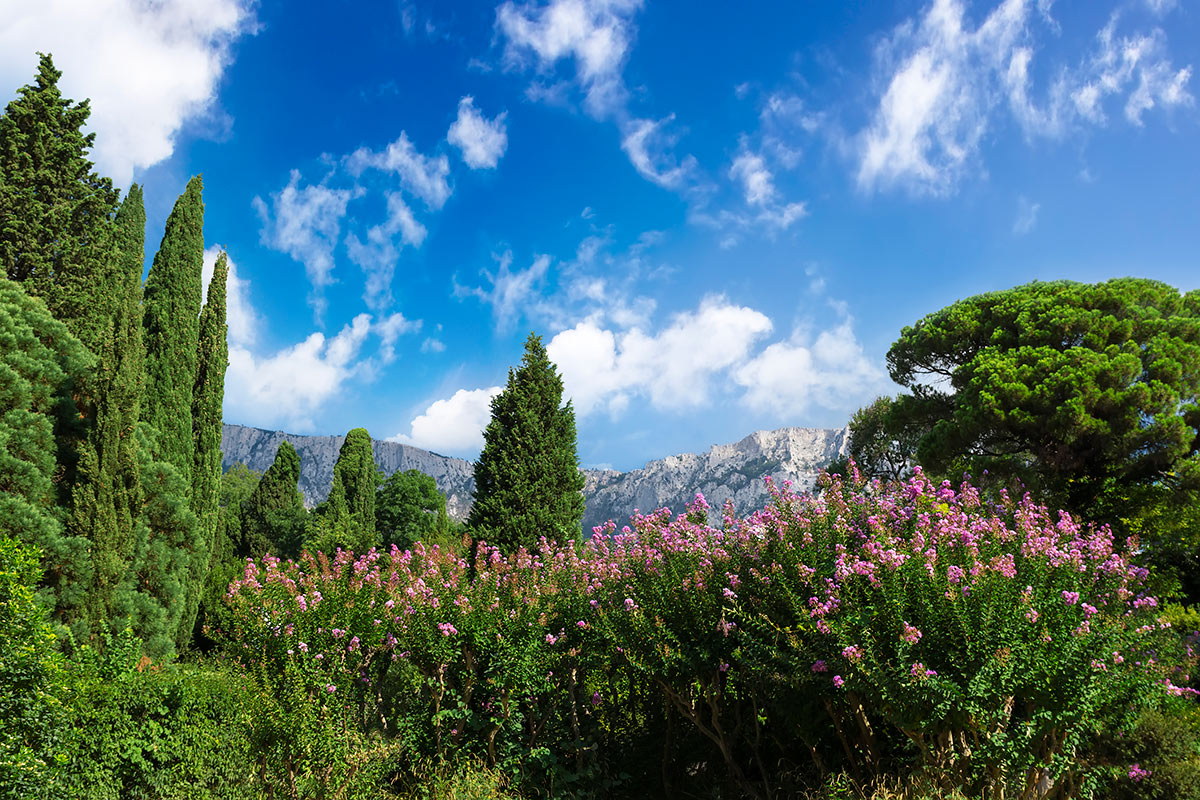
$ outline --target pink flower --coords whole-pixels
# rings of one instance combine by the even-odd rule
[[[1068,591],[1064,590],[1061,594],[1064,602],[1069,605],[1073,605],[1079,603],[1080,596],[1078,592]]]
[[[859,661],[863,656],[863,652],[861,648],[856,645],[846,647],[842,651],[842,656],[851,661]]]
[[[915,627],[906,622],[902,624],[904,629],[900,637],[903,640],[910,644],[914,645],[921,639],[923,635],[921,631]]]
[[[328,693],[332,693],[336,692],[336,686],[333,684],[327,684],[325,688]]]
[[[844,680],[841,675],[836,675],[832,677],[832,682],[835,687],[840,688],[844,685]]]
[[[1141,767],[1139,763],[1135,762],[1130,768],[1128,774],[1129,778],[1135,782],[1139,782],[1152,774],[1152,772]]]
[[[827,666],[824,660],[818,660],[813,663],[811,668],[812,672],[817,673],[827,672]]]

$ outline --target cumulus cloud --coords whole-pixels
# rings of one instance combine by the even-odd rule
[[[322,405],[340,392],[345,384],[362,370],[363,362],[358,356],[372,328],[370,315],[364,313],[357,316],[334,337],[328,339],[322,332],[314,332],[301,342],[268,356],[257,356],[244,346],[231,343],[226,383],[225,410],[227,418],[244,420],[258,425],[284,427],[300,432],[313,429],[313,416]]]
[[[862,397],[883,380],[882,371],[865,356],[852,328],[852,321],[847,318],[831,329],[821,332],[811,344],[805,344],[802,337],[795,335],[791,341],[774,343],[732,372],[732,380],[746,389],[741,402],[752,410],[770,412],[783,417],[794,417],[805,412],[813,403],[828,408],[841,408],[849,398]]]
[[[617,332],[603,328],[595,321],[585,321],[556,335],[547,346],[549,356],[562,372],[567,393],[582,416],[602,407],[619,414],[633,394],[647,397],[655,407],[674,409],[699,406],[709,402],[715,376],[744,360],[755,342],[773,328],[768,317],[751,308],[736,305],[719,296],[705,298],[695,311],[676,314],[665,328],[651,335],[638,328]]]
[[[322,185],[299,186],[301,176],[299,171],[293,169],[288,185],[279,192],[271,195],[271,207],[257,195],[252,203],[262,222],[260,239],[265,246],[281,251],[303,264],[313,290],[310,300],[319,319],[326,306],[321,290],[333,282],[332,273],[335,265],[333,253],[339,237],[341,221],[352,198],[357,197],[360,192],[346,189],[335,189]]]
[[[259,316],[249,300],[249,283],[239,275],[236,263],[227,254],[226,305],[226,320],[228,328],[228,339],[231,345],[240,345],[249,346],[255,344],[259,322]],[[212,246],[204,250],[202,281],[204,297],[207,297],[208,287],[211,281],[217,259],[223,248]]]
[[[361,148],[350,155],[347,160],[349,171],[356,177],[369,168],[398,175],[403,187],[421,200],[430,208],[436,210],[442,208],[452,191],[448,182],[449,162],[445,155],[427,156],[420,153],[408,138],[406,132],[401,131],[400,136],[382,151],[373,151],[368,148]]]
[[[373,311],[386,308],[392,304],[391,286],[399,253],[395,240],[396,234],[400,235],[401,243],[418,249],[426,238],[427,230],[415,217],[399,192],[386,192],[388,215],[385,221],[368,228],[366,242],[361,241],[355,234],[348,235],[346,240],[347,256],[366,273],[364,300]]]
[[[496,167],[507,146],[507,137],[505,121],[506,111],[490,120],[482,116],[475,107],[472,96],[465,96],[460,101],[456,120],[451,124],[446,139],[461,151],[463,159],[471,169],[491,169]]]
[[[1036,21],[1055,32],[1058,25],[1049,15],[1047,4],[1025,0],[1003,0],[974,28],[966,22],[964,0],[933,0],[919,20],[903,22],[879,49],[882,94],[870,124],[854,140],[859,188],[867,191],[900,187],[916,194],[948,195],[979,158],[980,144],[999,110],[1007,107],[1027,137],[1061,137],[1080,126],[1105,122],[1103,102],[1109,95],[1125,97],[1124,114],[1129,123],[1140,125],[1147,110],[1189,105],[1194,101],[1187,89],[1192,67],[1174,68],[1167,53],[1165,33],[1160,29],[1118,37],[1116,13],[1097,35],[1094,52],[1075,65],[1059,70],[1040,100],[1034,98],[1032,68],[1037,36]]]
[[[501,391],[501,386],[469,390],[459,389],[451,397],[435,401],[411,421],[409,432],[389,437],[388,441],[399,442],[446,454],[471,455],[477,454],[483,447],[483,432],[491,418],[491,400]]]
[[[148,3],[137,0],[91,0],[83,4],[66,0],[6,3],[0,34],[0,83],[9,88],[31,83],[37,65],[35,51],[53,53],[56,67],[64,72],[59,86],[67,97],[92,100],[89,128],[98,134],[91,155],[101,173],[111,176],[118,187],[128,186],[135,169],[144,169],[170,157],[180,131],[190,122],[214,113],[218,87],[232,56],[234,42],[255,27],[253,0],[196,0],[186,3]]]

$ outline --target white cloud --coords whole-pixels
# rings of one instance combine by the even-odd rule
[[[635,33],[632,18],[642,5],[641,0],[552,0],[546,5],[509,1],[497,8],[496,26],[506,38],[504,58],[509,68],[525,66],[531,56],[536,60],[538,69],[545,73],[551,71],[560,59],[574,59],[576,80],[585,93],[585,106],[592,115],[599,118],[618,112],[626,106],[627,94],[621,75]]]
[[[1190,105],[1194,101],[1187,89],[1192,68],[1174,69],[1166,52],[1166,36],[1160,29],[1124,37],[1115,36],[1116,13],[1099,33],[1095,52],[1074,67],[1059,69],[1039,103],[1032,98],[1033,55],[1036,49],[1035,18],[1056,33],[1059,25],[1049,16],[1048,3],[1025,0],[1002,0],[974,30],[964,23],[965,10],[963,0],[933,0],[919,20],[902,23],[879,50],[883,91],[871,122],[854,140],[858,163],[857,182],[864,191],[902,187],[915,194],[948,195],[978,159],[980,146],[998,108],[1006,106],[1027,137],[1062,137],[1081,125],[1105,122],[1103,102],[1108,95],[1126,95],[1124,113],[1130,124],[1141,125],[1143,113],[1151,108]]]
[[[665,128],[674,120],[674,113],[660,120],[632,119],[623,125],[622,147],[637,171],[646,179],[664,188],[681,189],[696,167],[696,160],[692,155],[685,156],[682,161],[676,162],[670,152],[677,140],[676,136],[667,132]]]
[[[422,353],[440,353],[445,351],[446,345],[439,339],[432,337],[428,337],[422,342],[421,349],[420,347]]]
[[[299,432],[313,429],[313,416],[322,405],[340,392],[347,381],[359,374],[364,364],[357,358],[372,328],[370,315],[364,313],[357,316],[334,337],[327,339],[323,333],[314,332],[301,342],[269,356],[257,356],[244,346],[231,343],[226,384],[225,417],[263,426],[283,426]]]
[[[507,136],[505,123],[506,111],[490,120],[482,116],[475,107],[471,96],[465,96],[460,100],[457,117],[450,127],[447,136],[448,141],[462,152],[463,159],[471,169],[491,169],[496,167],[507,146]]]
[[[795,335],[791,341],[773,343],[756,356],[733,371],[732,380],[746,389],[742,403],[753,410],[771,412],[783,417],[795,417],[804,413],[813,403],[829,408],[843,408],[849,399],[863,396],[882,381],[882,371],[866,357],[853,332],[851,320],[847,318],[834,328],[821,332],[811,345],[806,345]]]
[[[596,321],[585,321],[556,335],[546,347],[550,357],[562,373],[567,393],[582,416],[604,406],[616,414],[626,406],[630,395],[645,395],[655,407],[673,409],[703,405],[708,403],[714,376],[745,360],[753,343],[772,329],[772,322],[759,311],[729,303],[725,298],[718,296],[705,298],[694,312],[677,313],[666,328],[651,336],[636,327],[620,333],[602,328]]]
[[[419,198],[430,208],[436,210],[442,208],[452,191],[448,182],[449,162],[445,155],[423,156],[408,138],[403,130],[397,140],[389,144],[383,152],[376,152],[364,147],[351,154],[346,161],[352,175],[358,176],[367,168],[398,174],[404,188]]]
[[[448,398],[435,401],[426,410],[411,421],[409,432],[389,437],[388,441],[399,442],[446,454],[475,455],[483,448],[483,432],[491,418],[491,399],[501,392],[502,387],[494,387],[471,390],[460,389]]]
[[[530,313],[532,307],[541,306],[540,291],[549,269],[551,258],[547,255],[538,255],[527,269],[510,269],[514,258],[510,250],[495,257],[499,268],[494,272],[485,269],[482,274],[491,285],[490,289],[455,286],[456,297],[476,296],[484,303],[491,305],[497,329],[506,332],[521,315]]]
[[[229,343],[249,346],[255,343],[259,323],[259,316],[249,300],[249,282],[239,276],[236,263],[227,254],[226,305],[226,319]],[[202,284],[205,298],[215,267],[215,263],[223,248],[216,246],[205,248],[203,263]]]
[[[402,243],[416,248],[420,247],[427,235],[427,230],[415,217],[399,192],[386,192],[388,216],[385,221],[368,229],[366,243],[362,242],[355,234],[348,235],[346,240],[347,254],[352,261],[361,267],[367,276],[365,288],[364,299],[368,306],[374,310],[382,310],[392,304],[391,286],[399,253],[395,243],[395,235],[400,234]]]
[[[313,290],[310,300],[319,319],[326,306],[321,290],[333,282],[332,273],[335,265],[333,253],[339,237],[341,220],[345,216],[347,204],[359,193],[344,189],[333,189],[323,185],[299,187],[300,173],[293,169],[288,186],[271,196],[271,210],[259,196],[252,203],[262,222],[260,237],[263,244],[287,254],[303,265]]]
[[[773,202],[777,196],[773,175],[767,166],[762,156],[744,149],[733,161],[729,171],[730,178],[741,183],[746,203],[755,206],[765,206]]]
[[[1018,196],[1017,213],[1012,230],[1015,235],[1024,235],[1029,233],[1036,227],[1040,204],[1033,202],[1023,196]]]
[[[32,82],[37,66],[35,51],[52,53],[63,76],[59,84],[67,98],[92,100],[89,128],[98,134],[91,155],[101,173],[112,177],[118,187],[128,186],[135,169],[143,169],[167,159],[173,153],[177,137],[186,124],[214,113],[218,86],[232,58],[233,43],[255,26],[252,0],[195,0],[185,3],[148,3],[137,0],[93,0],[83,3],[64,0],[5,3],[0,31],[0,83],[6,90]]]
[[[373,324],[373,330],[380,338],[379,355],[383,364],[391,363],[395,358],[395,343],[402,334],[419,332],[423,324],[421,320],[409,320],[401,312],[396,312],[386,317]]]

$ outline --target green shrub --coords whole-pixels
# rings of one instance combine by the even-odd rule
[[[57,771],[64,757],[60,733],[64,716],[61,697],[65,690],[61,658],[57,650],[55,635],[41,606],[36,603],[33,589],[41,573],[37,551],[0,534],[0,799],[56,797],[60,787]]]

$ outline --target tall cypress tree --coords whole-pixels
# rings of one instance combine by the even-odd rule
[[[324,517],[317,521],[318,533],[311,547],[327,552],[339,547],[361,552],[378,545],[375,527],[375,496],[378,483],[378,476],[369,434],[366,429],[356,428],[348,432],[340,449],[329,497],[326,504]]]
[[[280,557],[293,557],[298,555],[304,534],[307,515],[298,486],[301,464],[299,455],[290,442],[284,440],[279,445],[275,459],[245,503],[242,521],[242,541],[238,555],[258,558],[268,551]]]
[[[146,384],[141,415],[158,433],[154,458],[171,464],[190,484],[194,460],[193,401],[198,359],[199,317],[201,309],[203,259],[203,219],[202,178],[197,175],[190,180],[168,218],[164,234],[145,284],[143,305],[146,358]]]
[[[197,549],[192,553],[187,588],[187,606],[181,621],[177,642],[181,650],[190,642],[216,538],[220,504],[222,411],[225,373],[228,363],[226,304],[227,256],[223,251],[217,259],[208,289],[207,298],[199,319],[198,361],[193,388],[193,415],[194,461],[192,473],[191,507],[198,523]]]
[[[578,467],[575,418],[571,402],[562,405],[563,384],[539,337],[531,333],[525,343],[525,352],[519,369],[509,371],[506,388],[491,401],[492,417],[484,433],[485,444],[474,470],[475,484],[474,500],[468,523],[477,535],[507,551],[534,544],[541,536],[569,538],[578,537],[584,508],[583,490],[584,478]]]
[[[93,562],[93,585],[89,602],[89,616],[93,631],[114,613],[117,590],[133,559],[133,529],[141,506],[140,479],[135,429],[139,418],[144,365],[141,307],[145,215],[141,188],[134,183],[118,211],[114,223],[114,268],[108,273],[109,318],[100,347],[95,383],[98,391],[95,424],[90,436],[96,459],[98,479],[92,504],[77,504],[74,515],[79,524],[87,524],[90,515]]]

